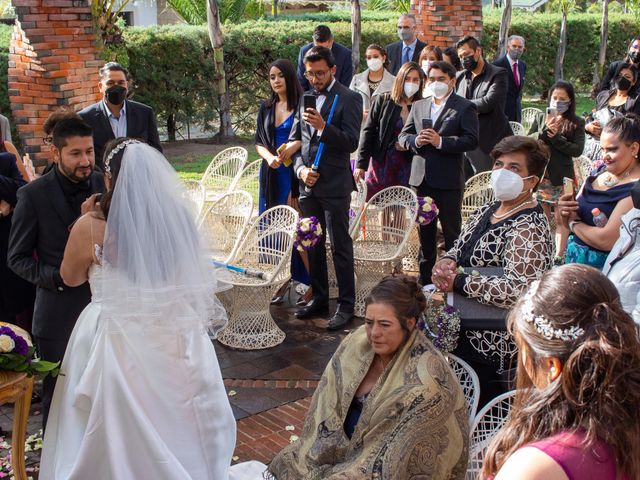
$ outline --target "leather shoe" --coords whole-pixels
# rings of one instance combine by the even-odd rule
[[[347,323],[351,321],[354,317],[353,313],[346,313],[337,311],[334,315],[329,321],[327,326],[327,330],[332,331],[338,330],[344,327]]]
[[[295,312],[295,317],[299,319],[305,319],[324,316],[328,315],[328,304],[324,303],[320,303],[315,300],[312,300],[304,307]]]

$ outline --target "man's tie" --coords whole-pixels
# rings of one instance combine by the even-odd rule
[[[402,60],[402,64],[404,64],[410,61],[409,57],[409,53],[410,49],[408,45],[407,47],[406,44],[403,48]]]
[[[513,65],[513,72],[514,80],[516,85],[516,89],[520,87],[520,80],[518,74],[518,62],[514,62]]]

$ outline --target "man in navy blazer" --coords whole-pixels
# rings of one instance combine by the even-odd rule
[[[423,49],[427,44],[419,40],[416,35],[416,30],[417,24],[415,16],[411,14],[404,14],[399,17],[397,24],[397,31],[400,41],[389,44],[386,48],[390,65],[389,70],[393,75],[397,75],[400,68],[403,64],[409,61],[418,62],[421,53]]]
[[[505,69],[509,72],[507,86],[505,107],[504,111],[510,121],[521,122],[521,100],[524,86],[526,71],[526,63],[520,59],[525,49],[525,41],[523,37],[515,35],[511,35],[507,42],[507,54],[493,62],[494,65]]]
[[[340,83],[347,87],[350,85],[353,75],[353,68],[351,50],[334,41],[333,35],[329,27],[325,25],[319,25],[315,27],[313,34],[313,41],[300,49],[297,62],[297,76],[305,92],[311,88],[310,84],[305,76],[305,70],[304,59],[307,52],[314,46],[321,46],[329,49],[332,53],[336,68],[336,72],[334,78]]]
[[[107,62],[99,71],[100,80],[99,85],[99,91],[104,96],[103,100],[87,107],[79,112],[80,117],[93,129],[95,160],[96,167],[102,170],[105,145],[111,140],[122,137],[131,137],[144,141],[158,150],[162,151],[157,127],[156,118],[152,108],[144,104],[126,99],[128,91],[128,71],[117,62]]]

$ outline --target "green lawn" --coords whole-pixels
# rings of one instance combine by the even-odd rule
[[[176,170],[181,178],[185,180],[188,179],[199,180],[202,176],[215,154],[216,153],[192,154],[188,154],[175,157],[170,157],[169,161]],[[252,162],[258,159],[259,157],[255,150],[249,149],[248,162]]]

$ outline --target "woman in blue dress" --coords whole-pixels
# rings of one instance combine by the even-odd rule
[[[277,205],[289,205],[298,210],[297,200],[299,195],[298,181],[293,170],[292,161],[293,154],[300,148],[300,141],[287,143],[299,100],[303,92],[296,75],[295,67],[289,60],[277,59],[269,67],[269,79],[272,92],[270,98],[262,103],[258,114],[255,141],[257,153],[263,158],[260,173],[259,214]],[[307,270],[300,254],[294,249],[291,268],[293,280],[309,285]],[[274,298],[272,303],[281,303],[288,286],[287,284]]]

